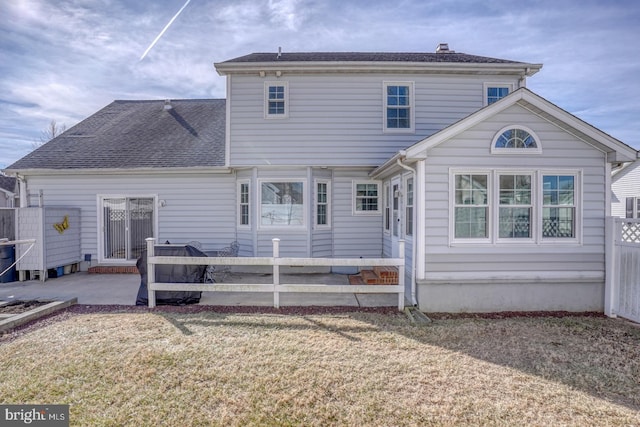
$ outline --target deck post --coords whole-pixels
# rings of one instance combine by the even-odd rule
[[[399,242],[398,248],[399,258],[403,260],[403,263],[399,266],[398,271],[398,284],[401,288],[401,290],[398,294],[398,307],[399,311],[404,310],[405,288],[405,240],[401,239]]]
[[[155,265],[151,261],[151,257],[154,257],[154,253],[156,238],[146,238],[147,248],[147,279],[148,301],[148,307],[154,308],[156,304],[155,290],[151,290],[151,286],[155,281]]]
[[[280,271],[279,266],[276,259],[279,258],[279,250],[280,238],[272,238],[273,250],[273,256],[274,260],[273,269],[274,303],[275,309],[280,307],[279,293],[280,279]]]

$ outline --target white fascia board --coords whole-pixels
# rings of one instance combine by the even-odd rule
[[[516,63],[457,63],[435,62],[431,63],[382,61],[383,62],[349,61],[329,61],[311,62],[299,61],[301,62],[261,62],[215,63],[214,65],[219,75],[224,76],[230,74],[250,74],[264,72],[276,71],[302,73],[333,73],[340,72],[359,73],[382,72],[415,73],[438,73],[473,74],[520,75],[531,76],[542,68],[542,64]]]
[[[616,153],[618,160],[632,161],[638,158],[638,151],[605,133],[555,105],[526,88],[520,88],[497,102],[485,107],[406,149],[407,158],[420,158],[430,149],[450,139],[476,125],[516,104],[521,100],[554,117],[601,144],[608,149]],[[534,111],[529,110],[533,114],[538,114]],[[526,109],[525,105],[521,106]]]
[[[50,175],[93,175],[97,174],[104,175],[120,175],[125,174],[129,175],[152,174],[156,173],[165,175],[168,174],[201,174],[205,173],[222,174],[228,174],[232,172],[231,168],[221,167],[195,167],[193,168],[141,168],[119,169],[102,169],[98,168],[84,169],[6,169],[5,171],[11,174],[19,174],[23,176]]]
[[[527,102],[555,117],[580,132],[597,141],[615,153],[611,158],[614,161],[634,161],[638,156],[638,152],[634,149],[626,144],[584,121],[572,114],[530,91],[526,90],[522,97],[523,101]]]

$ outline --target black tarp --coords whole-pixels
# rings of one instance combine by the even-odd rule
[[[207,265],[175,265],[161,264],[155,266],[155,281],[166,283],[202,283]],[[178,305],[195,304],[199,302],[201,297],[201,291],[156,291],[156,305]],[[207,257],[205,253],[191,246],[159,246],[155,248],[155,256],[178,256]],[[137,261],[136,265],[141,277],[141,281],[136,301],[136,305],[148,305],[147,270],[147,254],[145,250]]]

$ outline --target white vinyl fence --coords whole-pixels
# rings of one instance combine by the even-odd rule
[[[636,322],[640,322],[640,219],[607,217],[607,246],[606,250],[607,258],[607,269],[605,293],[605,315],[612,317],[620,316]]]
[[[183,291],[264,292],[273,293],[274,307],[279,308],[280,304],[279,294],[284,292],[307,293],[398,293],[398,310],[404,310],[405,279],[404,241],[400,241],[398,258],[314,258],[280,257],[279,252],[280,239],[272,238],[273,248],[273,257],[191,257],[169,256],[154,256],[156,242],[155,238],[147,238],[148,305],[153,308],[156,303],[155,291]],[[398,284],[392,285],[337,285],[315,284],[280,284],[280,266],[333,266],[348,267],[389,266],[398,267]],[[155,282],[155,268],[156,264],[192,265],[237,266],[273,266],[273,283],[258,284],[226,283],[161,283]]]

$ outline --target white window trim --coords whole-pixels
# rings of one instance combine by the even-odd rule
[[[384,81],[382,94],[383,98],[383,133],[415,133],[415,85],[413,81]],[[410,128],[387,128],[387,86],[409,86],[409,105],[410,113],[409,117],[410,123]]]
[[[289,98],[288,81],[264,81],[264,119],[287,119],[289,115]],[[269,86],[280,86],[284,87],[284,114],[269,114]]]
[[[463,245],[468,246],[478,245],[485,246],[541,246],[550,245],[577,246],[582,245],[583,237],[583,171],[576,169],[476,169],[471,168],[467,169],[449,169],[449,246]],[[517,175],[532,174],[532,223],[531,239],[509,238],[499,238],[499,181],[497,177],[502,174]],[[488,238],[455,238],[455,177],[459,174],[488,174],[488,217],[487,232]],[[574,176],[575,234],[573,238],[556,238],[542,237],[543,184],[543,175],[557,175]]]
[[[510,95],[515,89],[514,83],[498,82],[484,82],[483,87],[483,106],[489,105],[488,100],[488,88],[507,88]]]
[[[542,169],[538,171],[537,185],[539,184],[538,194],[539,202],[536,209],[540,224],[542,220],[543,196],[542,180],[544,175],[557,175],[574,176],[574,185],[575,229],[573,238],[558,238],[542,237],[542,227],[539,225],[536,237],[539,244],[543,245],[548,244],[558,245],[559,244],[568,244],[582,245],[583,227],[583,175],[582,170],[568,169]]]
[[[314,179],[314,229],[331,229],[331,180],[327,179]],[[318,203],[318,184],[326,184],[327,192],[327,199],[326,203],[327,209],[327,224],[317,224],[318,212],[317,208],[319,204]]]
[[[260,229],[264,229],[273,230],[277,229],[284,230],[306,230],[308,222],[309,197],[307,180],[303,178],[298,179],[292,178],[270,178],[261,178],[257,180],[257,189],[255,192],[254,190],[257,209],[256,208],[257,228]],[[303,183],[303,203],[302,224],[298,225],[268,225],[262,224],[262,183]]]
[[[529,245],[536,243],[536,229],[540,228],[537,223],[538,219],[541,218],[538,214],[538,208],[540,198],[537,189],[539,185],[538,180],[538,176],[535,170],[515,169],[500,169],[492,171],[494,184],[492,190],[493,196],[491,202],[495,207],[495,215],[490,220],[494,223],[492,241],[496,243],[510,245],[526,244]],[[500,175],[529,175],[531,178],[531,207],[530,230],[530,238],[502,238],[499,236],[500,232],[499,228],[500,216]],[[512,207],[515,205],[505,205],[505,207]]]
[[[381,182],[373,180],[354,180],[352,183],[352,214],[355,216],[377,216],[382,215],[381,202],[382,204],[381,189]],[[375,184],[377,187],[377,211],[359,211],[356,209],[357,205],[356,201],[357,199],[357,184]]]
[[[407,241],[412,241],[414,233],[416,232],[415,227],[415,220],[416,212],[415,208],[416,194],[416,181],[413,175],[410,174],[403,177],[403,192],[404,198],[403,215],[404,221],[403,228],[402,232],[404,237]],[[407,234],[407,225],[409,221],[409,218],[407,214],[407,210],[410,205],[413,213],[411,220],[412,226],[412,234]],[[408,181],[413,179],[413,201],[411,205],[408,204],[409,199],[408,194]]]
[[[538,155],[542,154],[542,143],[536,133],[528,127],[520,125],[508,125],[499,130],[494,136],[491,143],[491,154],[500,155]],[[530,134],[536,140],[536,148],[496,148],[496,143],[503,133],[512,129],[520,129]]]
[[[237,227],[240,229],[250,229],[252,221],[251,208],[251,187],[250,180],[247,179],[237,180]],[[241,224],[241,209],[242,205],[241,198],[241,188],[244,183],[248,186],[248,200],[247,204],[249,213],[248,224]]]
[[[450,169],[449,180],[449,239],[450,245],[458,244],[473,245],[484,245],[492,243],[493,227],[493,215],[494,203],[492,203],[492,199],[494,191],[493,184],[494,177],[491,170],[481,169]],[[455,238],[455,210],[456,206],[455,201],[455,175],[459,174],[480,175],[487,175],[487,212],[487,237],[483,238]]]

